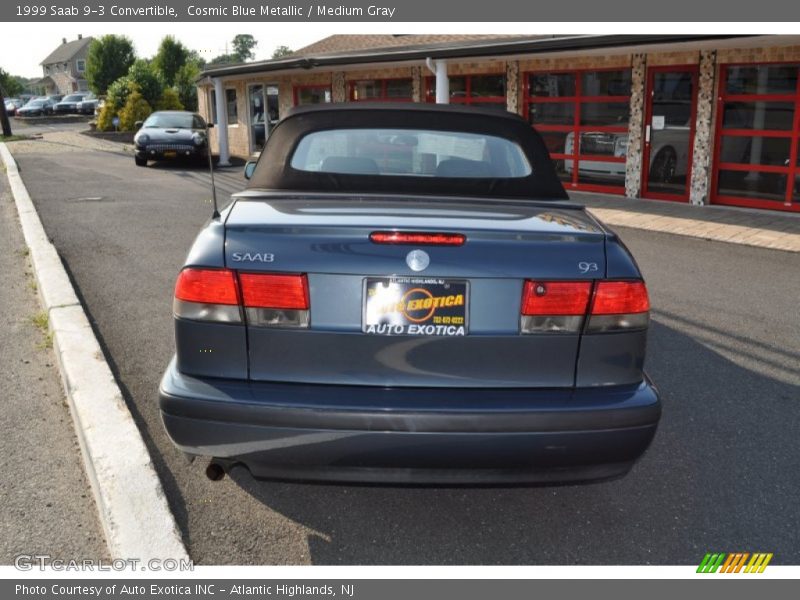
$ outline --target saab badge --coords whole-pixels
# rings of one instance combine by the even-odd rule
[[[425,251],[417,249],[417,250],[410,251],[406,258],[406,262],[410,269],[417,272],[425,270],[430,265],[430,257]]]

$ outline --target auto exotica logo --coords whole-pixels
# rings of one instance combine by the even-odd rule
[[[763,573],[773,557],[773,553],[756,553],[739,552],[735,553],[706,553],[696,571],[698,573]]]

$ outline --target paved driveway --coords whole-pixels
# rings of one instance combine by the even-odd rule
[[[474,489],[425,489],[337,486],[257,482],[241,471],[215,484],[203,477],[205,464],[187,462],[168,442],[157,414],[157,382],[173,351],[170,308],[174,277],[197,230],[211,213],[205,173],[175,168],[135,168],[132,158],[108,153],[77,152],[19,155],[21,170],[47,230],[66,263],[152,454],[192,556],[198,563],[269,564],[694,564],[708,551],[774,551],[774,564],[800,563],[800,451],[796,450],[800,427],[800,319],[798,315],[800,275],[795,254],[620,228],[649,281],[654,309],[648,368],[663,393],[664,417],[652,448],[625,479],[597,485],[548,488]],[[243,184],[238,170],[220,173],[221,197]]]

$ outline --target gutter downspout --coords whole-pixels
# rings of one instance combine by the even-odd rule
[[[449,90],[449,80],[447,70],[447,61],[440,59],[435,61],[429,57],[426,60],[426,65],[431,72],[435,74],[436,78],[436,104],[449,104],[450,95]]]
[[[217,120],[216,124],[218,145],[219,159],[217,166],[223,167],[230,166],[230,160],[228,136],[227,109],[225,99],[225,92],[221,77],[213,78],[214,83]]]

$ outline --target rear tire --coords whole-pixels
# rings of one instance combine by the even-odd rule
[[[147,165],[147,159],[139,158],[140,157],[135,157],[135,162],[136,166],[142,167],[146,167]]]

